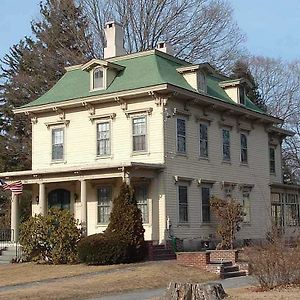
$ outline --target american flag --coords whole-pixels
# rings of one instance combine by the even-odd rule
[[[18,194],[22,194],[23,189],[23,185],[21,181],[18,181],[7,184],[4,180],[0,179],[0,188],[2,188],[4,190],[9,190],[15,194],[18,195]]]

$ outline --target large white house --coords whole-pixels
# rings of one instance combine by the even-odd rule
[[[27,114],[32,121],[32,170],[0,174],[7,182],[21,180],[26,188],[32,190],[32,214],[47,214],[48,208],[56,206],[71,210],[86,230],[88,235],[103,231],[107,227],[113,197],[117,195],[122,182],[126,181],[134,187],[138,203],[143,215],[146,240],[164,242],[170,233],[179,238],[198,241],[214,238],[216,222],[210,212],[209,199],[212,195],[225,198],[232,197],[241,201],[246,214],[242,228],[238,235],[238,239],[262,239],[271,226],[272,222],[283,227],[286,232],[291,233],[299,226],[299,210],[298,187],[282,184],[281,145],[283,139],[293,133],[279,128],[282,121],[263,112],[246,97],[245,88],[249,83],[245,79],[230,80],[219,73],[207,63],[195,65],[171,56],[169,46],[159,42],[157,49],[125,55],[122,28],[115,22],[106,23],[107,47],[104,52],[104,60],[94,59],[84,64],[66,68],[66,73],[51,90],[36,100],[15,110],[16,114]],[[18,234],[18,197],[12,194],[12,225],[17,240]]]

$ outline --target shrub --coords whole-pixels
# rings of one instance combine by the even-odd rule
[[[81,236],[81,232],[77,226],[78,224],[70,212],[66,210],[50,209],[48,215],[44,216],[39,215],[31,218],[20,225],[20,242],[23,247],[23,252],[29,260],[35,261],[39,261],[56,264],[63,264],[76,262],[78,258],[77,244]]]
[[[246,251],[253,275],[257,278],[262,289],[271,289],[277,286],[286,285],[294,283],[299,283],[300,277],[300,244],[298,241],[293,248],[285,245],[284,238],[279,235],[274,231],[268,235],[268,240],[262,245],[250,247]]]
[[[123,183],[120,189],[119,195],[113,200],[113,206],[108,226],[104,233],[89,236],[81,240],[79,244],[79,255],[80,261],[90,264],[106,264],[129,263],[143,260],[146,255],[144,237],[144,229],[142,223],[142,216],[140,211],[137,206],[133,191],[127,184]]]
[[[221,243],[217,245],[217,249],[223,249],[227,250],[229,249],[233,249],[236,232],[240,230],[240,224],[243,220],[244,212],[243,214],[243,209],[240,203],[233,199],[223,199],[212,197],[210,200],[210,205],[218,220],[217,233],[221,238]]]

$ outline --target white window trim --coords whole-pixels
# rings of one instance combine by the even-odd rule
[[[231,128],[226,127],[222,127],[221,130],[221,152],[222,162],[224,163],[228,163],[230,164],[232,160],[232,139]],[[224,142],[223,139],[223,130],[225,130],[229,131],[229,146],[230,152],[229,150],[230,158],[229,160],[225,160],[224,158],[223,147]]]
[[[130,119],[131,125],[131,155],[133,156],[138,155],[142,155],[149,154],[150,145],[149,144],[149,126],[147,114],[143,113],[141,114],[135,114],[131,115]],[[141,150],[135,151],[133,149],[133,119],[139,118],[143,118],[144,116],[145,120],[146,131],[145,144],[145,150]]]
[[[150,213],[151,212],[150,208],[151,204],[150,206],[149,190],[149,184],[145,184],[139,183],[134,186],[139,187],[141,187],[146,185],[147,193],[147,204],[148,218],[148,222],[144,222],[143,220],[143,225],[144,225],[148,226],[152,224],[152,219]]]
[[[249,150],[248,133],[244,131],[239,133],[241,134],[239,135],[240,139],[240,164],[243,165],[249,165]],[[247,154],[247,161],[243,162],[242,159],[242,148],[241,137],[243,134],[246,138],[247,149],[246,147]]]
[[[113,135],[112,126],[113,128],[112,123],[110,119],[104,119],[95,123],[96,125],[96,138],[95,136],[96,144],[96,159],[98,159],[111,158],[112,156],[113,151],[112,140]],[[102,155],[98,154],[97,150],[98,138],[98,124],[102,124],[105,123],[109,123],[110,129],[109,135],[110,145],[110,154],[104,155]]]
[[[212,224],[212,218],[211,209],[210,212],[210,221],[203,221],[203,205],[202,192],[202,188],[209,188],[209,193],[210,199],[213,195],[212,191],[213,185],[214,184],[205,183],[203,183],[199,185],[200,194],[201,198],[200,209],[200,219],[201,225],[208,225]]]
[[[102,66],[98,66],[94,68],[90,71],[90,92],[92,92],[106,89],[107,87],[107,68],[106,68]],[[95,70],[100,69],[100,67],[103,71],[103,87],[101,88],[94,88],[94,74]]]
[[[198,138],[199,156],[200,159],[209,160],[209,152],[210,154],[209,147],[209,126],[210,124],[206,122],[201,121],[201,122],[198,123],[198,137],[200,138]],[[202,156],[201,153],[201,133],[200,129],[201,125],[206,125],[207,127],[207,156]]]
[[[50,141],[51,139],[50,148],[50,158],[51,164],[55,164],[66,163],[66,152],[67,154],[66,147],[67,143],[66,142],[66,127],[64,126],[53,126],[50,131]],[[63,158],[61,159],[53,159],[53,130],[57,130],[55,129],[62,129],[63,131]]]
[[[242,203],[243,201],[244,199],[244,194],[248,194],[249,204],[249,221],[245,221],[244,219],[245,215],[243,218],[243,222],[241,222],[245,225],[251,225],[251,219],[252,221],[251,212],[251,196],[250,198],[251,193],[251,189],[247,188],[244,188],[241,190],[242,194]],[[244,203],[243,203],[242,204],[243,208],[244,211]]]
[[[276,149],[273,145],[269,145],[268,150],[269,166],[269,171],[270,175],[275,176],[276,176]],[[273,149],[274,151],[274,172],[271,172],[271,162],[270,149]]]

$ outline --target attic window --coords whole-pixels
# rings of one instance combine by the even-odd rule
[[[245,105],[245,88],[242,86],[240,86],[238,92],[239,90],[239,101],[241,105]]]
[[[104,71],[102,67],[97,67],[99,68],[95,68],[93,72],[93,89],[103,89],[104,87]]]
[[[197,73],[197,89],[199,92],[203,92],[206,93],[207,91],[206,77],[204,72],[199,70]]]

